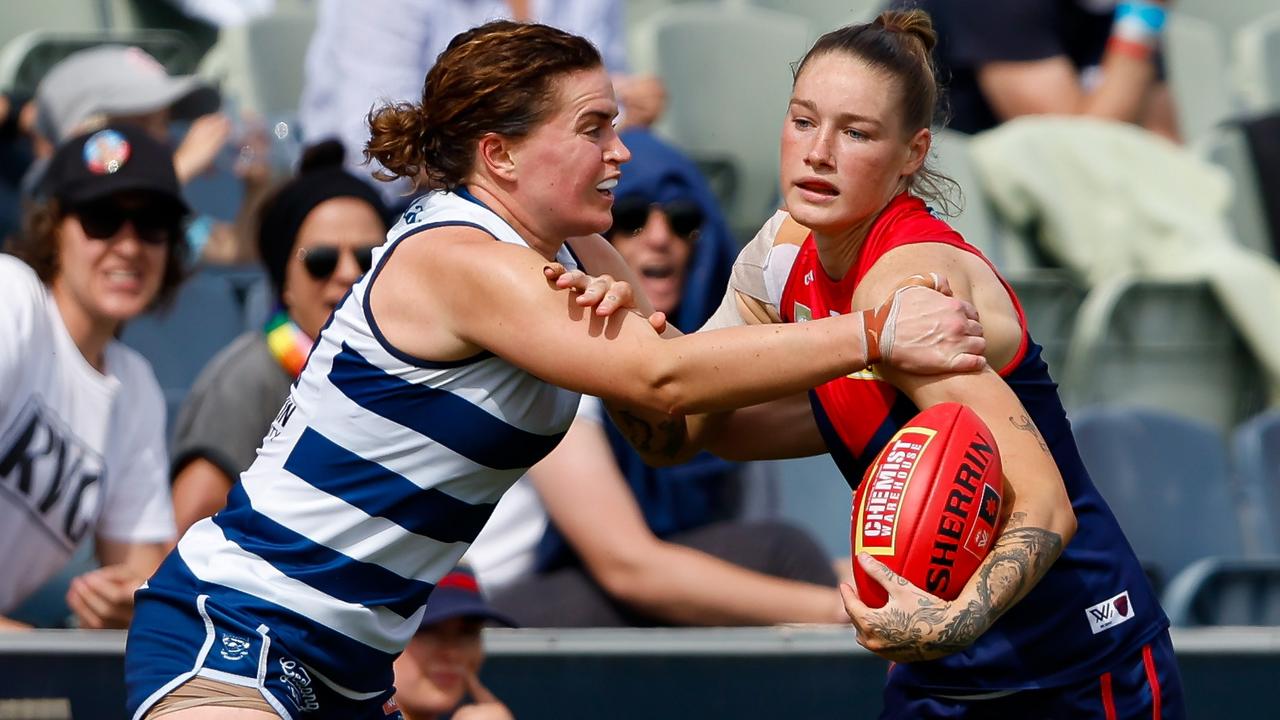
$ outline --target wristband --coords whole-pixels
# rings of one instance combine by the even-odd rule
[[[1107,41],[1106,48],[1107,53],[1115,53],[1127,56],[1138,60],[1145,61],[1149,59],[1154,51],[1154,48],[1150,45],[1125,39],[1120,37],[1113,36]]]
[[[1167,13],[1164,6],[1147,0],[1129,0],[1118,5],[1115,12],[1112,28],[1112,38],[1117,38],[1149,46],[1155,45],[1164,27],[1167,17]]]
[[[861,311],[864,328],[865,359],[867,368],[884,360],[881,350],[890,348],[892,344],[891,329],[887,336],[885,328],[897,307],[896,292],[894,298],[876,308]]]

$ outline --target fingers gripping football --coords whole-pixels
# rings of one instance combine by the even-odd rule
[[[875,309],[863,311],[865,348],[868,364],[887,363],[907,372],[929,374],[976,371],[986,366],[984,355],[986,345],[976,308],[970,303],[950,296],[951,290],[945,279],[932,273],[908,277],[887,301]]]

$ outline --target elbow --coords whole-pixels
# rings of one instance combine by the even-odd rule
[[[1076,532],[1078,525],[1077,517],[1071,505],[1068,501],[1063,508],[1057,514],[1056,519],[1060,527],[1060,533],[1062,540],[1062,547],[1064,548],[1070,543]]]
[[[590,569],[594,578],[611,598],[625,605],[637,607],[647,607],[652,601],[652,592],[656,585],[652,580],[653,558],[658,557],[656,550],[647,550],[642,548],[620,554],[612,552],[606,560],[592,563]]]
[[[695,384],[682,377],[678,367],[673,363],[653,362],[639,377],[641,385],[638,389],[638,397],[632,398],[638,406],[669,415],[685,415],[690,413],[698,398],[695,394]]]

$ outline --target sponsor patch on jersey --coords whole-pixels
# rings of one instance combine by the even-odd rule
[[[794,316],[796,322],[804,322],[812,320],[812,312],[810,308],[799,302],[794,302]]]
[[[1117,595],[1090,607],[1085,610],[1093,635],[1130,620],[1135,616],[1135,610],[1130,602],[1127,590]]]

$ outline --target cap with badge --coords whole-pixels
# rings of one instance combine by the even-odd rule
[[[48,164],[40,185],[40,194],[57,200],[66,207],[82,205],[119,193],[129,191],[150,193],[169,201],[183,214],[191,211],[184,199],[175,173],[170,149],[150,136],[142,128],[121,124],[80,135],[65,142],[58,147]]]
[[[142,115],[169,108],[171,120],[188,120],[217,111],[220,105],[220,97],[216,89],[196,76],[171,76],[156,59],[138,47],[115,45],[102,45],[75,52],[53,66],[40,82],[36,90],[37,130],[56,144],[75,133],[88,121],[96,117],[118,117]]]
[[[517,627],[517,622],[489,605],[480,591],[474,572],[465,565],[460,565],[435,584],[419,626],[420,630],[454,618],[471,618],[487,620],[509,627]]]

